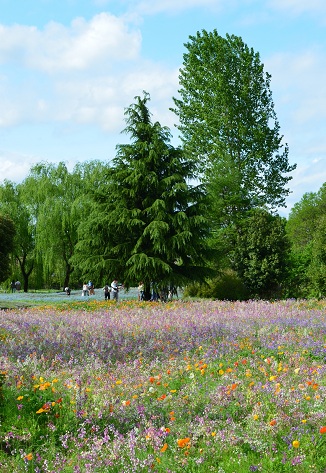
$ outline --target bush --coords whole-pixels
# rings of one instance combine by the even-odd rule
[[[241,280],[233,270],[225,270],[215,278],[208,280],[203,283],[194,283],[186,287],[184,293],[185,298],[186,297],[213,298],[223,300],[246,300],[250,298],[249,292]]]

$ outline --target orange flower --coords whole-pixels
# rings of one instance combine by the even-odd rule
[[[322,426],[324,427],[321,427],[319,432],[321,433],[319,434],[326,434],[326,426]]]
[[[150,383],[154,383],[155,381],[155,377],[150,377],[149,380]]]
[[[31,453],[29,453],[23,457],[29,461],[31,461],[33,458],[33,454]]]
[[[168,447],[168,444],[166,443],[165,442],[162,448],[161,447],[161,452],[165,452]]]
[[[183,448],[190,444],[190,438],[186,437],[188,438],[177,439],[177,444],[179,448]]]
[[[270,421],[270,425],[273,426],[275,426],[277,422],[275,421],[277,420],[273,419]]]

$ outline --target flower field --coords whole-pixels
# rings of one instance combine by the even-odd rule
[[[22,472],[84,473],[103,472],[127,473],[136,472],[206,472],[227,473],[258,472],[326,472],[326,302],[304,302],[288,301],[273,303],[261,301],[240,302],[202,301],[192,302],[150,303],[127,300],[118,303],[101,301],[81,307],[41,307],[0,312],[0,470],[7,473]]]

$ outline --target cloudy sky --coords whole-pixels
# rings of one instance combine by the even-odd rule
[[[259,53],[266,71],[272,75],[271,88],[282,135],[290,147],[290,164],[297,163],[290,186],[292,192],[287,201],[287,208],[279,212],[285,216],[305,192],[317,192],[326,179],[326,2],[321,0],[15,0],[0,0],[0,182],[6,179],[19,183],[26,177],[32,165],[41,161],[56,163],[63,160],[71,170],[75,163],[97,159],[104,161],[114,158],[116,145],[127,142],[129,137],[121,133],[125,125],[124,111],[144,89],[151,94],[149,106],[155,120],[170,128],[177,145],[176,117],[168,110],[178,89],[178,72],[189,36],[203,30],[212,31],[216,29],[222,37],[227,33],[241,36],[245,43]]]

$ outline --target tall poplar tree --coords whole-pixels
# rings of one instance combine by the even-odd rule
[[[228,34],[224,39],[215,31],[209,33],[204,30],[195,36],[190,36],[179,77],[180,84],[179,97],[174,99],[175,105],[174,111],[180,120],[178,126],[186,153],[197,165],[198,174],[206,181],[208,191],[211,197],[211,217],[219,227],[232,223],[242,216],[244,211],[264,206],[271,210],[285,205],[285,197],[290,193],[286,186],[291,178],[288,174],[295,169],[295,165],[289,165],[287,144],[282,143],[283,138],[280,134],[280,126],[275,113],[270,86],[271,76],[265,71],[259,55],[246,45],[240,37]]]
[[[109,279],[116,277],[127,286],[143,281],[148,292],[151,281],[160,285],[180,285],[189,280],[203,277],[208,253],[206,239],[208,228],[208,222],[204,217],[205,195],[201,186],[188,184],[193,177],[193,165],[184,158],[182,150],[171,146],[169,129],[151,121],[151,114],[148,108],[149,94],[144,91],[144,96],[135,98],[135,102],[126,109],[126,127],[124,132],[130,135],[131,143],[117,146],[117,152],[108,179],[107,198],[103,201],[102,193],[97,199],[99,205],[96,213],[85,222],[80,228],[83,240],[78,245],[80,253],[78,257],[79,263],[84,269],[84,274],[91,270]],[[81,258],[87,242],[90,256]]]

